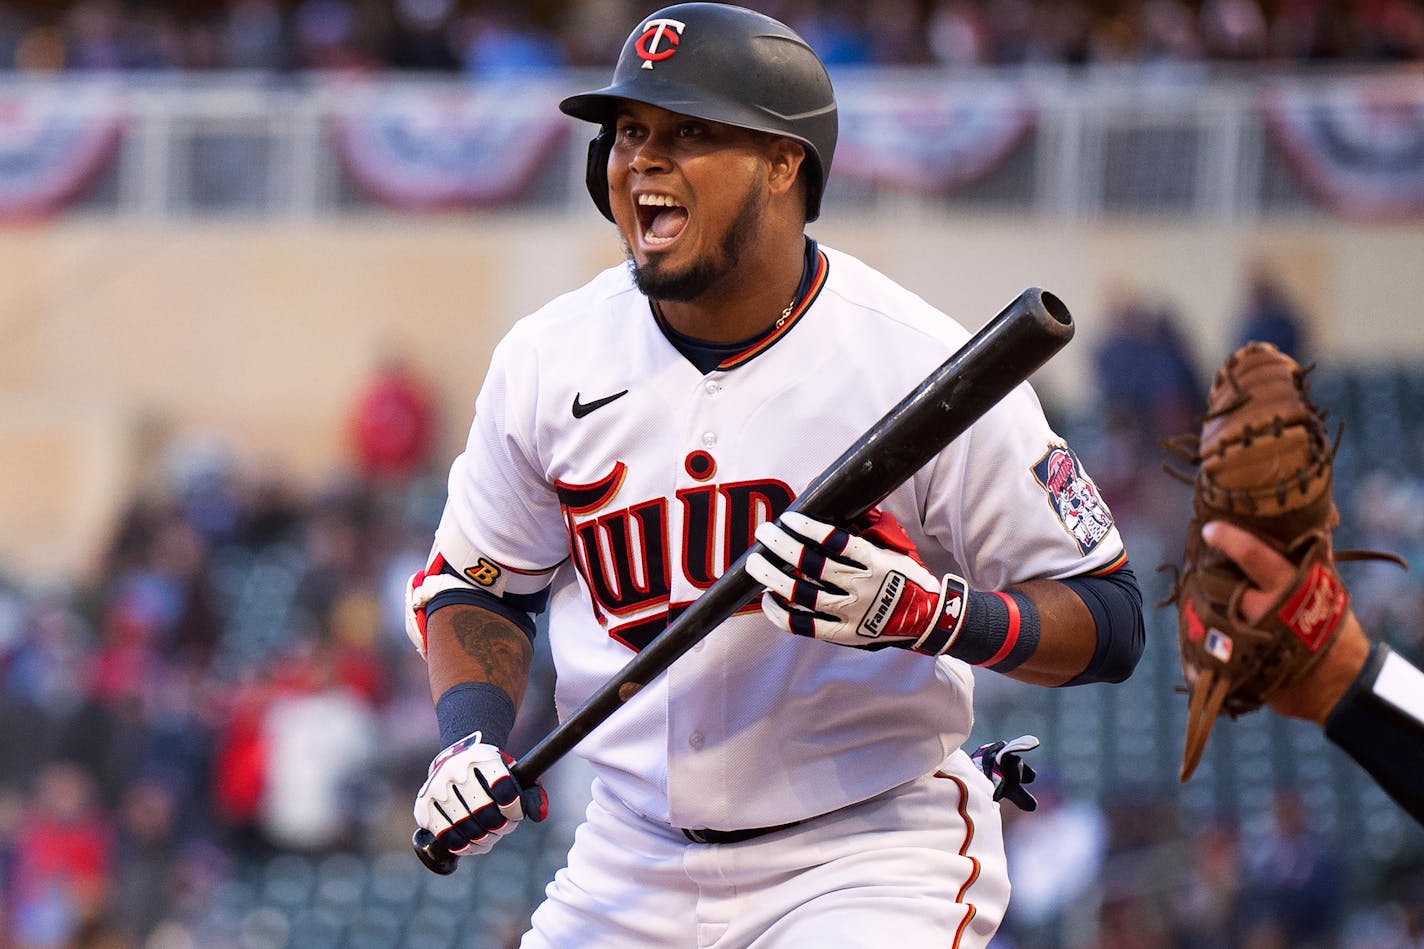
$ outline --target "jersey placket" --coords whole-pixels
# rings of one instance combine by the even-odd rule
[[[728,391],[729,373],[714,371],[700,379],[687,393],[683,446],[674,474],[674,494],[683,501],[671,506],[677,512],[674,537],[678,567],[672,573],[672,615],[696,599],[727,566],[728,497],[720,488],[731,465],[737,438],[735,407]],[[725,763],[727,681],[716,629],[669,669],[668,789],[669,811],[676,826],[707,826],[707,821],[679,817],[692,802],[700,813],[724,813],[727,809]]]

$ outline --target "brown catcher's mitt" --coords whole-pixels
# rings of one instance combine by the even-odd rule
[[[1177,605],[1179,646],[1190,699],[1181,780],[1188,780],[1198,763],[1216,718],[1222,711],[1233,717],[1259,709],[1271,694],[1303,677],[1333,644],[1349,599],[1332,560],[1330,536],[1339,519],[1332,495],[1333,446],[1325,430],[1324,415],[1309,398],[1305,370],[1269,343],[1250,343],[1233,353],[1214,377],[1200,436],[1183,436],[1165,445],[1198,466],[1195,477],[1182,476],[1193,485],[1193,515],[1187,531],[1183,566],[1168,601]],[[1268,541],[1298,568],[1290,590],[1254,625],[1239,613],[1240,596],[1250,583],[1235,565],[1201,540],[1201,527],[1211,520],[1229,521]]]

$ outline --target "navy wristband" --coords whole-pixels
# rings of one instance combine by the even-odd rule
[[[1017,591],[985,592],[971,590],[968,595],[968,606],[960,633],[948,650],[949,655],[973,665],[986,667],[996,672],[1007,673],[1018,667],[1036,651],[1040,637],[1040,623],[1036,607],[1026,595]]]
[[[439,726],[441,747],[446,748],[476,731],[482,732],[482,742],[504,749],[516,718],[516,708],[512,697],[498,686],[483,682],[467,682],[454,685],[441,695],[436,704],[436,715]]]

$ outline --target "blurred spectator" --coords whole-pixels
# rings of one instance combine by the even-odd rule
[[[62,761],[47,765],[36,777],[25,817],[16,835],[13,874],[7,900],[12,918],[12,933],[16,949],[56,949],[81,944],[99,930],[114,858],[113,830],[96,804],[92,777],[76,765]]]
[[[1166,304],[1152,303],[1137,289],[1119,285],[1108,290],[1108,332],[1097,345],[1093,358],[1099,387],[1098,416],[1103,440],[1094,469],[1105,496],[1111,498],[1116,516],[1144,531],[1158,531],[1163,536],[1174,537],[1183,505],[1167,502],[1162,493],[1180,487],[1168,478],[1143,477],[1144,460],[1160,461],[1160,441],[1197,430],[1199,414],[1205,409],[1205,394],[1188,343],[1178,328],[1175,314]]]
[[[917,64],[929,61],[929,51],[917,4],[911,0],[880,0],[874,6],[874,13],[865,19],[871,61],[880,64]]]
[[[242,70],[276,70],[286,65],[291,52],[287,49],[287,34],[282,13],[276,0],[229,0],[218,34],[218,53],[221,63],[230,68]]]
[[[827,0],[823,2],[800,1],[786,4],[779,17],[801,35],[816,51],[829,70],[839,66],[864,64],[870,62],[872,57],[869,38],[857,19],[858,7],[843,0]]]
[[[164,785],[155,781],[143,781],[127,787],[119,808],[115,863],[123,871],[114,875],[113,891],[108,920],[115,934],[131,945],[142,946],[150,933],[167,917],[176,890],[180,888],[180,867],[174,796]]]
[[[78,70],[117,70],[132,64],[125,59],[120,43],[120,34],[122,26],[122,11],[116,0],[82,0],[67,11],[64,21],[67,38],[65,60],[67,67]]]
[[[1250,341],[1269,342],[1304,366],[1310,362],[1306,338],[1306,330],[1304,318],[1285,290],[1278,277],[1267,264],[1257,263],[1251,270],[1246,301],[1237,321],[1239,326],[1237,346]]]
[[[143,69],[343,70],[376,68],[444,72],[462,69],[472,77],[506,76],[568,64],[583,67],[603,62],[599,53],[624,38],[607,32],[625,21],[632,0],[561,0],[529,6],[480,0],[390,0],[381,4],[348,0],[224,0],[191,8],[104,0],[72,0],[17,10],[0,4],[0,68],[104,70]],[[1319,0],[1142,0],[1128,4],[1067,0],[890,0],[872,7],[846,0],[742,0],[796,28],[830,65],[1089,63],[1132,64],[1352,61],[1371,62],[1417,61],[1424,57],[1424,11],[1415,0],[1380,0],[1348,4]]]
[[[975,66],[986,62],[990,54],[987,26],[978,6],[968,0],[941,0],[935,6],[929,21],[927,38],[931,54],[936,62],[949,66]]]
[[[1062,63],[1075,66],[1087,63],[1092,57],[1092,31],[1095,13],[1084,0],[1062,0],[1055,3],[1039,4],[1030,25],[1028,60],[1037,63]]]
[[[554,35],[538,26],[522,5],[487,4],[464,20],[460,28],[459,51],[464,73],[473,78],[485,79],[522,77],[534,73],[556,69],[564,64],[564,54]]]
[[[261,724],[261,745],[265,750],[262,791],[257,820],[267,842],[276,848],[313,852],[361,846],[361,813],[369,795],[377,748],[375,715],[371,703],[335,677],[330,652],[314,645],[307,655],[284,657],[283,687],[265,711]]]
[[[617,49],[625,38],[624,27],[636,14],[632,12],[632,0],[584,0],[570,5],[558,19],[559,42],[566,52],[569,65],[576,67],[597,67],[606,69],[608,49]]]
[[[1302,798],[1294,791],[1284,790],[1275,796],[1273,830],[1263,845],[1249,853],[1246,899],[1246,944],[1254,948],[1325,949],[1334,946],[1343,913],[1344,895],[1342,870],[1329,844],[1318,835]]]
[[[375,478],[405,478],[423,471],[431,460],[436,421],[434,400],[427,386],[408,362],[397,358],[389,358],[377,367],[374,377],[358,397],[352,412],[352,429],[357,462],[365,475]]]
[[[327,71],[342,71],[369,68],[377,64],[364,45],[357,9],[349,0],[301,0],[294,12],[293,35],[297,65],[302,68]]]
[[[395,0],[392,25],[386,43],[386,64],[394,68],[433,72],[451,72],[459,68],[460,61],[452,44],[452,23],[455,6],[454,0]]]
[[[1104,871],[1099,882],[1102,907],[1097,945],[1105,949],[1170,949],[1174,937],[1171,907],[1185,853],[1170,799],[1161,792],[1143,784],[1131,783],[1111,789],[1104,807],[1108,835]]]
[[[1350,526],[1356,533],[1350,545],[1397,552],[1414,566],[1424,562],[1424,478],[1379,471],[1365,475],[1348,501],[1353,511]],[[1362,624],[1388,641],[1413,661],[1424,659],[1424,629],[1418,619],[1424,615],[1424,589],[1417,577],[1383,564],[1357,566],[1349,577],[1352,604]]]
[[[1181,0],[1147,0],[1141,7],[1139,30],[1138,59],[1149,62],[1178,62],[1199,59],[1202,52],[1201,41],[1197,32],[1194,12]]]
[[[1021,813],[1005,808],[1005,848],[1013,894],[1004,924],[1008,933],[1028,946],[1054,944],[1061,915],[1075,907],[1089,908],[1106,852],[1108,830],[1103,813],[1091,801],[1066,799],[1056,774],[1041,772],[1031,788],[1040,805],[1033,813]]]
[[[1266,17],[1257,0],[1207,0],[1202,5],[1199,17],[1199,24],[1205,51],[1211,57],[1223,60],[1253,60],[1262,58],[1268,50],[1268,29]]]
[[[1239,901],[1243,883],[1243,859],[1238,829],[1226,819],[1220,819],[1199,830],[1186,843],[1189,861],[1184,877],[1172,897],[1173,917],[1179,935],[1177,949],[1212,949],[1239,943]]]
[[[1195,429],[1197,417],[1206,405],[1194,354],[1180,328],[1176,312],[1167,304],[1149,302],[1140,292],[1124,287],[1109,292],[1109,333],[1097,347],[1095,361],[1102,390],[1102,403],[1110,423],[1134,428],[1143,445],[1154,446],[1159,439]]]

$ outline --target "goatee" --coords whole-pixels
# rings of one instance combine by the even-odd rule
[[[737,268],[765,207],[765,201],[756,190],[749,192],[723,239],[716,255],[705,257],[679,272],[670,272],[657,260],[641,266],[634,259],[632,248],[625,236],[622,240],[629,267],[637,287],[644,295],[653,300],[676,302],[689,302],[700,297]]]

